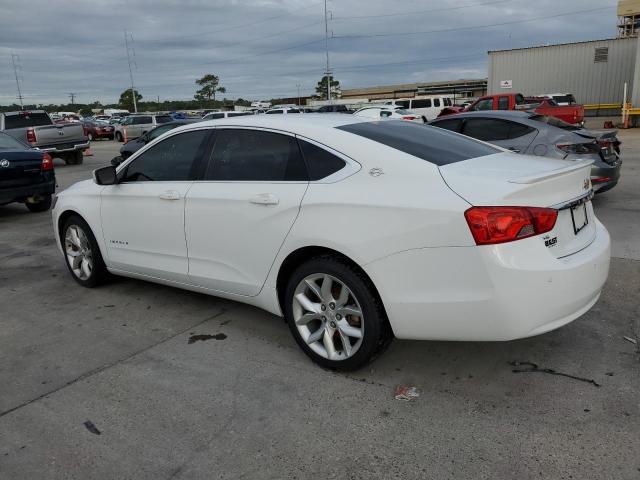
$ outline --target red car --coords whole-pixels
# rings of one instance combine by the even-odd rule
[[[519,93],[503,93],[505,94],[490,95],[481,97],[465,108],[459,107],[449,107],[445,108],[440,112],[439,117],[455,113],[473,111],[496,110],[530,110],[542,115],[554,117],[573,125],[582,125],[584,121],[584,109],[583,105],[574,104],[565,106],[557,105],[552,99],[545,97],[525,97]]]
[[[106,138],[113,140],[115,133],[114,126],[104,121],[95,120],[93,121],[87,121],[83,122],[83,127],[85,135],[90,141],[95,139]]]

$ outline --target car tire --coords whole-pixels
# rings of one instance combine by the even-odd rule
[[[35,213],[44,212],[50,210],[52,202],[52,195],[49,194],[42,197],[40,201],[33,203],[26,202],[25,204],[29,211]]]
[[[72,215],[65,222],[61,231],[61,242],[64,254],[65,262],[74,280],[81,285],[88,288],[92,288],[101,284],[107,279],[109,275],[103,260],[99,247],[93,234],[89,226],[80,216]]]
[[[284,311],[286,320],[295,340],[305,353],[316,363],[326,368],[345,371],[358,369],[382,353],[392,340],[393,335],[381,301],[372,283],[364,273],[339,256],[319,256],[308,261],[297,267],[288,280],[284,297]]]
[[[115,135],[115,139],[119,142],[123,142],[123,137],[121,133],[120,132],[116,132]]]

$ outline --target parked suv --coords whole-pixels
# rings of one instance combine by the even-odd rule
[[[403,99],[398,99],[387,101],[386,100],[385,105],[390,105],[398,107],[423,116],[425,122],[430,119],[433,119],[437,117],[443,107],[451,107],[453,103],[450,97],[438,97]]]
[[[129,115],[121,124],[116,127],[115,136],[117,141],[123,142],[126,136],[127,140],[139,137],[157,126],[161,124],[172,122],[173,120],[171,116],[167,114],[157,115],[153,114]]]

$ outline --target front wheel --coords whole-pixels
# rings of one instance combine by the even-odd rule
[[[119,142],[123,142],[123,137],[121,133],[120,132],[116,132],[115,135],[115,139]]]
[[[108,272],[104,263],[99,247],[91,230],[87,223],[80,216],[72,215],[64,224],[61,234],[64,253],[67,266],[73,277],[80,285],[91,288],[100,284],[108,277]]]
[[[313,259],[303,264],[295,270],[288,282],[285,295],[285,316],[295,340],[307,355],[315,362],[326,368],[345,370],[355,370],[367,363],[384,350],[392,338],[392,333],[381,303],[370,280],[360,271],[340,258],[331,256],[321,256]]]

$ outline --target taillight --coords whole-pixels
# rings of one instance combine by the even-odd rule
[[[599,153],[600,147],[595,141],[591,143],[567,144],[557,144],[556,148],[566,153],[575,154],[588,154]]]
[[[477,245],[499,244],[538,235],[552,230],[557,219],[558,211],[550,208],[497,206],[495,207],[472,207],[466,211],[464,215]]]
[[[591,181],[592,184],[597,183],[603,183],[611,181],[611,177],[593,177],[592,176]]]
[[[411,116],[402,116],[402,119],[405,120],[414,120],[418,118],[419,117]]]
[[[33,128],[28,128],[26,131],[26,139],[27,143],[34,144],[36,143],[36,136],[35,132]]]
[[[48,152],[44,152],[43,155],[41,169],[43,171],[49,171],[54,169],[53,159]]]

